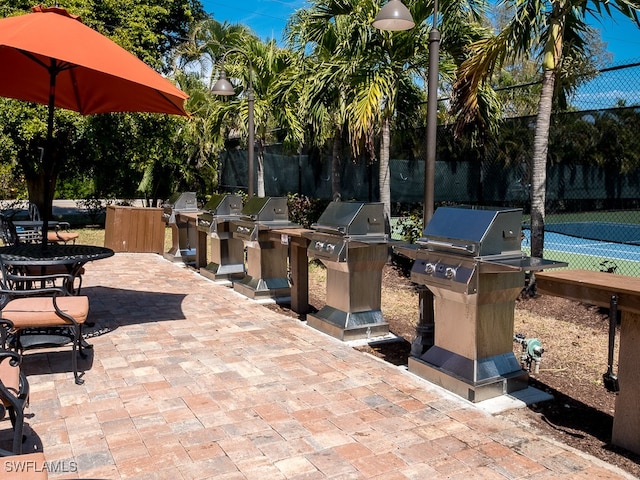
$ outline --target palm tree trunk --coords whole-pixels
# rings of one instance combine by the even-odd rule
[[[537,112],[533,149],[531,180],[531,255],[535,257],[542,257],[544,244],[545,203],[546,195],[546,171],[549,135],[553,96],[555,81],[555,70],[545,70],[543,74],[541,94]]]
[[[264,145],[261,138],[256,139],[257,147],[257,183],[257,197],[265,197],[265,189],[264,166]]]
[[[384,211],[385,217],[389,219],[391,215],[390,172],[390,167],[389,163],[390,151],[390,133],[391,119],[388,117],[384,117],[382,125],[380,149],[379,188],[379,194],[380,200],[384,205]]]

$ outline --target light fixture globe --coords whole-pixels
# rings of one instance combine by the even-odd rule
[[[235,91],[233,85],[227,80],[225,71],[223,70],[220,74],[219,78],[211,90],[212,93],[218,95],[223,95],[228,96],[235,95]]]
[[[372,24],[376,28],[381,30],[392,31],[408,30],[414,27],[415,23],[407,7],[399,0],[390,0],[379,12]]]

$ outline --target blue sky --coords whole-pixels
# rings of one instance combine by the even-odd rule
[[[205,10],[213,15],[217,21],[233,23],[241,23],[252,28],[262,40],[273,38],[281,42],[283,29],[290,15],[297,9],[305,7],[307,3],[303,0],[238,0],[234,2],[227,0],[202,0]],[[601,31],[603,40],[608,43],[608,50],[614,54],[614,63],[619,64],[624,63],[628,60],[640,60],[640,30],[624,17],[616,20],[606,20],[602,24],[594,22],[593,26]]]
[[[282,34],[287,21],[294,11],[309,4],[304,0],[237,0],[233,2],[226,0],[202,0],[205,10],[213,15],[219,22],[239,23],[249,26],[263,40],[274,38],[282,45]],[[570,101],[575,106],[584,110],[614,107],[620,99],[624,100],[628,106],[640,104],[640,87],[636,86],[637,69],[625,69],[609,75],[602,75],[579,88]],[[619,15],[612,18],[593,22],[592,26],[600,31],[602,40],[607,43],[607,50],[613,54],[612,65],[622,65],[640,62],[640,29],[625,17]]]

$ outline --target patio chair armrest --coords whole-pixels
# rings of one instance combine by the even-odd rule
[[[59,291],[64,294],[70,294],[67,287],[69,285],[73,285],[75,279],[74,275],[67,273],[60,273],[40,275],[19,275],[8,273],[6,275],[6,283],[13,288],[14,292],[33,291],[42,294],[52,293],[55,291]],[[39,283],[50,284],[50,286],[38,288],[30,287],[35,283]]]
[[[64,282],[72,280],[75,277],[69,273],[57,273],[38,275],[29,274],[27,275],[23,275],[11,273],[7,273],[6,278],[9,281],[19,283],[38,281],[54,281],[54,283],[56,279],[63,279]]]
[[[7,349],[9,339],[11,334],[14,329],[14,325],[12,321],[8,319],[4,318],[0,318],[0,349]]]
[[[22,359],[21,355],[17,352],[12,350],[8,350],[3,348],[0,351],[0,362],[1,362],[8,358],[11,366],[18,366],[22,363]],[[0,376],[0,382],[2,380]]]
[[[6,401],[14,408],[19,408],[19,402],[24,401],[28,396],[28,383],[24,374],[20,368],[22,357],[18,352],[4,349],[0,349],[0,398],[4,401],[0,401],[0,408],[6,408]],[[8,361],[8,366],[4,363]]]
[[[2,328],[6,331],[9,331],[13,329],[14,327],[13,323],[11,320],[3,318],[0,318],[0,328]]]
[[[62,310],[58,305],[57,298],[59,296],[54,294],[52,298],[53,304],[55,310],[57,315],[65,319],[75,326],[79,325],[78,321],[71,315]]]
[[[71,227],[70,228],[70,223],[65,221],[58,221],[56,225],[55,226],[55,230],[63,230],[68,231]]]
[[[0,296],[4,296],[8,297],[7,300],[11,300],[12,298],[31,297],[43,297],[66,296],[70,294],[64,286],[51,286],[49,287],[19,290],[8,290],[0,289]]]

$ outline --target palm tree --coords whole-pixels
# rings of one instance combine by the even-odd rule
[[[297,77],[296,82],[303,87],[300,93],[300,110],[310,130],[310,144],[320,149],[330,141],[332,146],[331,155],[332,161],[331,176],[332,198],[341,197],[341,180],[340,175],[342,160],[341,156],[344,133],[347,121],[346,110],[346,84],[341,63],[334,61],[333,55],[337,48],[337,41],[344,36],[339,32],[348,27],[349,21],[345,15],[330,21],[314,8],[296,10],[286,26],[287,44],[298,54]]]
[[[370,25],[379,7],[378,1],[369,0],[316,0],[309,9],[297,13],[290,27],[291,37],[298,50],[309,54],[315,71],[324,73],[315,77],[316,81],[310,84],[314,98],[334,90],[341,92],[328,97],[334,102],[324,104],[326,109],[336,112],[333,124],[336,132],[343,127],[348,128],[352,149],[357,153],[364,149],[374,157],[375,140],[379,138],[379,177],[380,199],[385,205],[385,212],[390,215],[390,176],[389,163],[391,130],[402,114],[419,119],[420,102],[425,94],[415,87],[421,84],[428,61],[428,28],[425,21],[432,12],[432,6],[423,1],[410,5],[417,26],[409,32],[381,32]],[[457,60],[462,54],[462,46],[477,38],[481,30],[478,23],[482,11],[477,11],[475,2],[451,2],[447,7],[446,21],[443,25],[444,39],[440,72],[442,80],[451,81]],[[399,98],[404,99],[399,110]]]
[[[181,131],[187,162],[201,169],[204,165],[211,172],[218,171],[213,160],[222,149],[225,141],[231,132],[241,132],[243,123],[242,118],[238,113],[242,101],[226,102],[219,97],[212,95],[210,91],[217,78],[221,62],[226,52],[233,48],[241,48],[252,39],[258,40],[249,28],[238,24],[221,23],[210,18],[196,24],[192,30],[189,39],[176,49],[174,63],[175,75],[181,86],[190,96],[188,105],[192,118]],[[228,63],[239,71],[247,69],[247,65],[241,66],[238,59]]]
[[[300,119],[297,114],[297,104],[299,91],[294,80],[295,57],[291,51],[278,47],[275,41],[271,40],[266,43],[252,39],[244,47],[247,54],[251,57],[254,71],[253,84],[255,95],[255,118],[257,159],[257,194],[261,197],[265,197],[264,168],[264,157],[265,145],[274,139],[273,131],[278,128],[285,132],[283,140],[284,146],[296,150],[304,142],[304,133]],[[241,116],[245,119],[245,111],[241,109]],[[242,124],[247,125],[243,120]]]
[[[591,32],[586,22],[588,16],[611,15],[613,10],[617,10],[640,26],[637,1],[617,0],[611,2],[599,0],[523,0],[506,0],[510,14],[510,19],[497,35],[478,41],[471,45],[469,58],[461,65],[455,87],[455,106],[460,113],[458,126],[473,121],[482,121],[480,91],[496,70],[508,63],[537,56],[541,64],[541,89],[536,117],[531,168],[531,250],[532,256],[542,256],[544,244],[544,231],[546,188],[546,166],[551,116],[554,98],[558,92],[573,87],[561,81],[567,72],[563,67],[563,59],[586,60],[590,53],[586,40]]]
[[[191,37],[178,51],[179,67],[183,72],[183,79],[192,78],[193,71],[197,72],[206,88],[194,87],[186,92],[193,95],[193,116],[198,118],[191,128],[201,133],[192,135],[200,144],[190,152],[198,156],[201,164],[211,154],[216,152],[230,136],[248,136],[248,114],[247,89],[250,83],[255,91],[254,115],[255,121],[255,142],[257,149],[257,196],[265,197],[264,168],[264,145],[272,140],[272,131],[279,126],[284,133],[282,143],[295,149],[303,142],[303,132],[296,106],[300,89],[294,81],[293,69],[294,57],[292,53],[277,46],[274,41],[264,43],[247,27],[218,22],[210,18],[195,27]],[[207,92],[217,80],[222,67],[236,85],[237,95],[226,101]],[[233,49],[238,50],[244,54],[225,55]]]
[[[402,41],[395,41],[390,35],[381,33],[371,26],[371,22],[378,8],[377,2],[352,0],[317,0],[309,9],[297,11],[288,27],[289,41],[298,51],[306,54],[306,61],[313,66],[307,69],[312,72],[307,90],[310,124],[317,129],[318,141],[333,137],[332,187],[334,195],[338,192],[339,145],[346,127],[355,155],[364,150],[375,159],[374,146],[376,137],[380,134],[379,175],[380,200],[385,204],[385,213],[390,216],[390,180],[389,163],[390,131],[396,109],[396,102],[400,88],[406,86],[414,93],[412,74],[416,75],[418,66],[424,55],[419,47],[421,43],[419,35],[402,34]],[[417,110],[420,104],[416,102],[412,107]]]

